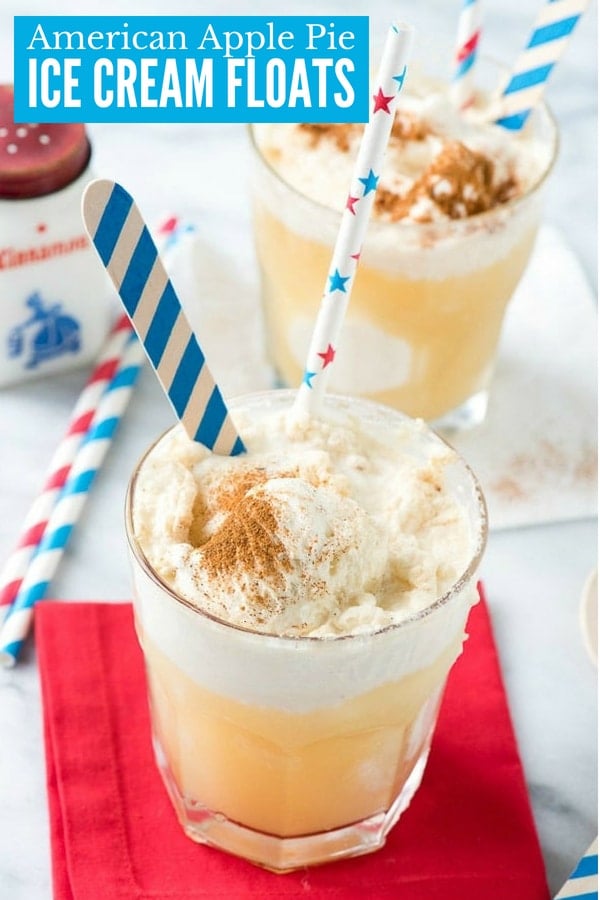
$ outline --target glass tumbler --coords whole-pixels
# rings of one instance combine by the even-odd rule
[[[530,258],[541,216],[544,187],[556,156],[557,128],[546,106],[541,105],[531,116],[527,126],[541,145],[546,163],[536,184],[522,196],[474,216],[428,223],[370,220],[329,386],[333,392],[364,396],[446,429],[471,427],[484,420],[500,335],[508,304]],[[257,125],[249,128],[253,162],[251,182],[255,246],[261,274],[262,298],[268,354],[281,385],[296,386],[301,382],[316,313],[324,286],[340,221],[340,213],[315,201],[285,182],[259,145]],[[498,67],[482,59],[477,72],[483,90],[498,84]],[[516,139],[511,132],[506,132],[508,141]]]
[[[374,632],[332,637],[282,637],[234,626],[199,609],[173,591],[152,568],[136,538],[133,526],[139,467],[132,477],[127,497],[126,522],[133,574],[136,629],[145,659],[156,761],[183,829],[193,840],[215,846],[277,872],[377,850],[421,783],[446,677],[462,646],[467,615],[476,598],[476,571],[486,542],[487,518],[481,489],[468,466],[456,455],[445,471],[446,488],[467,513],[471,544],[468,564],[456,582],[424,610],[408,614],[404,621]],[[328,396],[325,409],[351,409],[367,426],[407,420],[402,414],[361,399]],[[245,396],[230,404],[232,414],[241,407],[253,413],[286,407],[293,402],[293,391],[275,391]],[[442,441],[426,427],[417,429],[409,451],[424,460]]]

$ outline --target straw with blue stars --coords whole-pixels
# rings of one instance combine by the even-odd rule
[[[526,46],[517,59],[511,74],[502,92],[500,103],[500,113],[495,122],[507,129],[517,131],[523,128],[533,108],[539,103],[553,68],[561,56],[582,13],[588,5],[589,0],[546,0],[535,22]]]
[[[377,79],[370,119],[365,128],[354,170],[325,286],[312,337],[302,382],[298,392],[297,403],[299,407],[313,413],[318,411],[332,364],[336,356],[338,340],[360,257],[360,253],[380,176],[382,163],[392,127],[397,98],[404,82],[413,34],[411,26],[399,24],[390,26]]]

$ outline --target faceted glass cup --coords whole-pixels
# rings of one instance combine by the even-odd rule
[[[202,611],[178,595],[156,574],[135,538],[133,523],[138,467],[131,478],[126,505],[126,523],[133,574],[136,629],[145,659],[156,761],[182,827],[191,839],[228,851],[277,872],[370,852],[382,846],[388,833],[410,801],[421,782],[447,674],[461,650],[468,611],[476,599],[476,572],[487,538],[486,508],[479,484],[470,469],[457,455],[446,471],[446,487],[468,515],[471,539],[469,564],[456,583],[425,610],[408,615],[405,621],[372,633],[338,637],[279,637],[231,625]],[[406,420],[402,414],[363,400],[328,396],[325,408],[348,408],[367,424]],[[233,413],[242,406],[250,411],[288,407],[293,401],[292,391],[275,391],[245,396],[229,404]],[[410,452],[425,459],[442,440],[428,429],[417,431]]]
[[[424,419],[441,428],[466,428],[484,421],[499,340],[507,306],[530,258],[541,216],[543,189],[556,157],[558,138],[556,124],[543,103],[531,116],[527,125],[539,140],[547,163],[537,183],[519,198],[474,216],[432,223],[371,221],[361,252],[361,258],[329,384],[332,391],[363,396]],[[261,273],[262,299],[268,353],[281,385],[300,385],[317,307],[324,288],[341,215],[306,196],[284,180],[260,149],[255,125],[249,129],[253,160],[252,193],[255,246]],[[479,60],[477,70],[478,87],[485,91],[495,89],[501,76],[501,68],[487,60]]]

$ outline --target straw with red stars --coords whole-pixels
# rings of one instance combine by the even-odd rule
[[[298,394],[298,404],[313,414],[318,409],[337,350],[339,336],[353,284],[368,223],[392,126],[397,98],[404,81],[413,33],[411,26],[401,24],[390,27],[377,79],[370,118],[364,130],[327,278],[308,353],[306,367]]]

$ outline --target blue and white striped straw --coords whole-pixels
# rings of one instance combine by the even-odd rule
[[[187,320],[149,232],[133,199],[121,185],[109,180],[97,180],[90,183],[84,193],[82,209],[87,231],[118,292],[149,359],[178,417],[191,439],[222,455],[235,455],[245,451],[219,389],[210,373],[203,354]]]
[[[576,25],[589,0],[547,0],[541,10],[535,23],[527,45],[518,57],[511,75],[502,92],[499,104],[500,113],[496,123],[510,130],[521,130],[534,107],[538,104],[544,91],[551,72],[561,56]]]
[[[36,548],[23,579],[18,593],[11,606],[0,631],[0,661],[6,666],[14,665],[31,626],[34,605],[44,597],[59,565],[72,532],[85,504],[93,481],[102,464],[131,395],[145,356],[144,351],[132,331],[119,368],[105,391],[99,403],[90,428],[83,438],[65,484],[48,520],[42,539]]]
[[[596,838],[578,864],[566,883],[556,896],[555,900],[598,900],[598,842]]]
[[[451,93],[454,104],[459,108],[464,108],[472,103],[474,96],[474,88],[473,81],[475,61],[477,57],[481,28],[482,0],[462,0],[457,30],[454,63],[454,69],[451,87]]]

